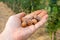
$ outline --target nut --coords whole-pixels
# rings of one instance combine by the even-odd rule
[[[37,23],[37,20],[36,19],[32,19],[32,23],[35,24]]]
[[[31,20],[27,20],[27,24],[28,26],[32,25],[32,21]]]
[[[36,17],[37,21],[40,21],[40,17],[38,16]]]
[[[25,21],[22,22],[22,27],[26,27],[27,26],[27,22]]]
[[[35,19],[38,21],[40,21],[40,17],[37,15],[35,15],[34,18]]]

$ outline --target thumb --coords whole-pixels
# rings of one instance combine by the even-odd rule
[[[21,18],[25,16],[25,12],[21,12],[23,13],[19,13],[15,15],[16,17]]]

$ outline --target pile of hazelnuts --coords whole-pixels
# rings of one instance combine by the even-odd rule
[[[36,15],[34,15],[33,18],[22,18],[22,25],[21,23],[22,27],[26,27],[31,25],[35,25],[36,23],[40,21],[40,16]]]
[[[41,20],[43,16],[47,14],[47,11],[45,10],[41,10],[41,12],[40,10],[38,14],[34,13],[31,17],[31,15],[28,17],[27,18],[28,15],[24,17],[21,19],[21,23],[22,27],[26,27],[31,25],[35,25],[37,23]]]

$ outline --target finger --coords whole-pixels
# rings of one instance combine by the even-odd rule
[[[21,13],[19,13],[14,16],[21,18],[25,16],[25,13],[23,12]]]
[[[38,16],[41,18],[48,13],[46,12],[48,11],[43,10],[42,11]]]
[[[41,13],[41,10],[36,10],[38,11],[35,11],[28,15],[23,18],[33,18],[34,15],[37,15]]]
[[[38,10],[33,12],[29,15],[33,15],[36,14],[37,15],[41,13],[42,11],[43,10]]]
[[[34,25],[32,25],[28,27],[26,27],[28,31],[28,33],[34,33],[38,28],[44,24],[47,20],[48,15],[45,15],[42,19],[41,21]]]
[[[42,19],[41,21],[34,25],[28,26],[30,27],[26,27],[29,33],[33,33],[41,26],[47,21],[47,17],[49,16],[45,15]]]
[[[46,16],[43,16],[41,20],[36,24],[35,25],[35,29],[37,29],[42,26],[42,25],[46,23],[48,16],[49,15],[44,15]]]

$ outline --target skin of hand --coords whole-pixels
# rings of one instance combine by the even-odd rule
[[[46,23],[48,16],[47,12],[44,10],[40,11],[42,10],[38,10],[34,12],[32,12],[32,13],[25,16],[25,13],[24,12],[11,16],[8,20],[6,24],[6,26],[4,30],[0,35],[0,40],[27,40],[27,38],[28,38],[40,27],[44,24]],[[29,27],[23,28],[21,25],[21,19],[22,17],[29,18],[33,18],[31,17],[35,14],[37,15],[40,14],[41,16],[41,20],[37,23],[34,25],[30,25]]]

